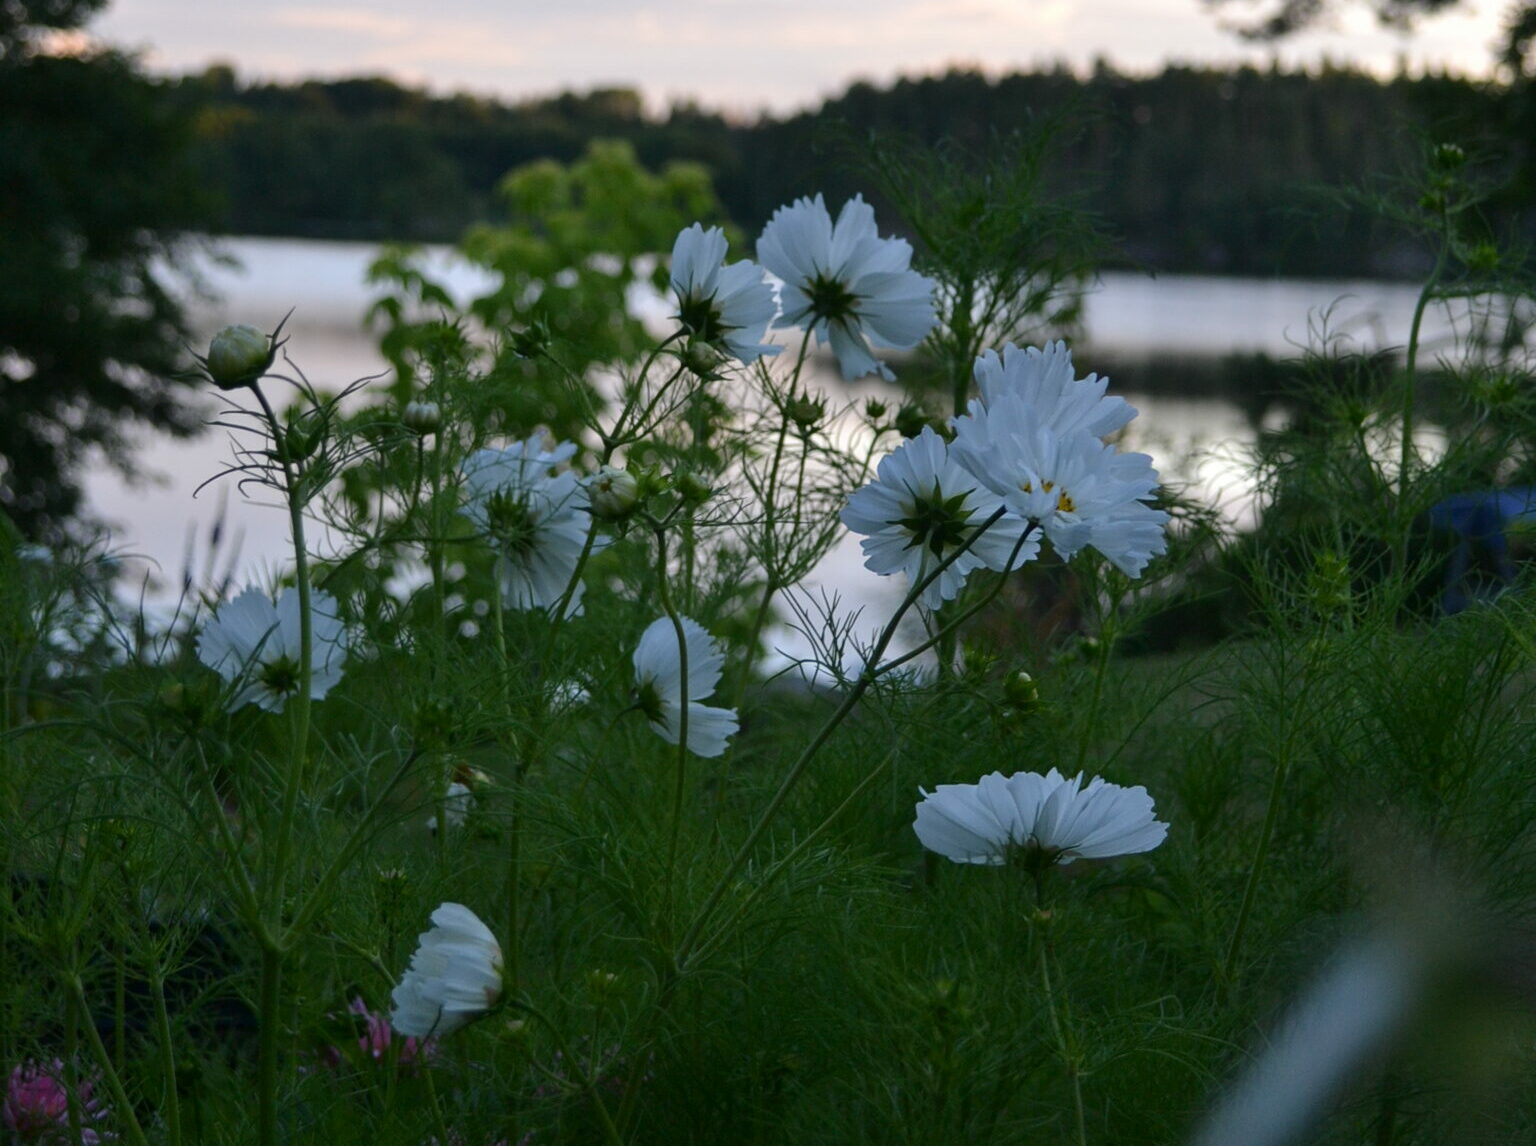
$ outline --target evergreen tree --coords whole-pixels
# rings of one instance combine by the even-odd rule
[[[100,460],[131,473],[128,432],[135,423],[186,434],[198,425],[182,396],[186,330],[181,306],[167,289],[168,268],[188,229],[211,218],[211,205],[189,160],[190,122],[127,57],[106,49],[71,55],[57,50],[59,34],[79,28],[105,0],[0,0],[0,272],[0,507],[29,538],[57,537],[80,511],[82,467]]]

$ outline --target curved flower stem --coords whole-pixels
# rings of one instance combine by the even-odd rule
[[[1096,726],[1102,700],[1111,646],[1111,641],[1103,636],[1103,625],[1094,664],[1093,687],[1087,719],[1079,739],[1076,766],[1076,770],[1080,775],[1084,770],[1090,739]],[[1113,616],[1118,610],[1118,597],[1111,609],[1111,632],[1114,628]]]
[[[1417,386],[1417,361],[1420,345],[1422,321],[1429,302],[1437,296],[1440,279],[1445,269],[1450,241],[1449,216],[1442,211],[1443,235],[1434,266],[1417,299],[1411,321],[1405,361],[1401,419],[1402,431],[1400,446],[1396,523],[1399,536],[1395,538],[1394,555],[1397,575],[1402,576],[1406,571],[1411,501],[1409,497],[1412,461],[1414,453],[1413,439]]]
[[[513,992],[521,986],[521,845],[524,765],[520,760],[513,768],[510,786],[511,805],[507,857],[507,925],[505,963],[507,979]],[[497,682],[504,709],[510,721],[511,705],[508,691],[510,671],[504,625],[505,615],[499,574],[492,592],[494,637],[497,654]]]
[[[277,1074],[281,1026],[281,975],[288,944],[283,916],[298,797],[304,783],[307,761],[312,680],[313,632],[307,550],[303,525],[303,491],[300,477],[288,456],[288,447],[281,423],[259,383],[251,386],[270,428],[273,451],[282,468],[289,517],[299,603],[300,639],[298,688],[293,700],[290,757],[284,777],[282,803],[266,894],[265,935],[257,934],[262,947],[259,998],[258,1093],[259,1106],[258,1139],[261,1146],[275,1146],[277,1139]]]
[[[880,666],[880,659],[893,639],[905,614],[919,599],[924,591],[979,540],[983,533],[1004,516],[1007,511],[1001,507],[975,529],[966,541],[934,566],[928,574],[914,583],[877,639],[862,671],[836,709],[818,731],[789,770],[769,803],[715,883],[707,898],[694,917],[674,957],[674,966],[681,968],[687,961],[705,925],[739,872],[812,760],[882,672],[889,670]]]
[[[104,1081],[112,1094],[116,1116],[124,1120],[128,1139],[138,1146],[149,1146],[144,1132],[134,1112],[131,1101],[112,1062],[110,1053],[104,1044],[94,1022],[89,1020],[90,1009],[79,974],[70,973],[67,978],[67,986],[77,1014],[86,1017],[79,1025],[85,1030]],[[74,1103],[78,1088],[77,1084],[70,1087],[72,1129],[78,1132]]]
[[[734,707],[740,710],[756,659],[758,643],[773,598],[779,590],[777,562],[778,555],[774,530],[776,525],[778,476],[787,439],[790,420],[789,405],[799,391],[799,383],[808,354],[811,332],[808,328],[802,338],[795,366],[790,377],[788,395],[782,404],[773,457],[764,491],[763,547],[765,583],[763,592],[746,645],[746,656],[736,690]]]
[[[1038,526],[1032,521],[1024,530],[990,591],[982,598],[948,621],[942,629],[902,655],[880,665],[874,674],[879,677],[911,661],[957,631],[965,622],[992,603],[1000,592],[1008,573],[1015,568],[1014,563],[1028,538]]]
[[[541,1023],[550,1034],[563,1060],[570,1064],[572,1070],[579,1071],[581,1084],[593,1105],[603,1130],[604,1140],[611,1146],[623,1146],[623,1140],[603,1101],[595,1079],[589,1071],[582,1069],[579,1059],[573,1054],[556,1024],[534,1005],[518,998],[510,998],[507,1005],[527,1014]]]

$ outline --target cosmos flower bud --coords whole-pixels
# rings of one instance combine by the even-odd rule
[[[210,379],[222,390],[232,390],[254,385],[272,364],[276,348],[271,337],[249,324],[238,324],[225,327],[212,338],[204,364]]]
[[[673,489],[685,502],[695,505],[701,504],[709,498],[713,492],[710,486],[690,471],[681,471],[671,475],[670,481]]]
[[[821,422],[825,412],[825,402],[806,398],[798,398],[789,402],[786,407],[786,413],[802,435],[809,435]]]
[[[442,423],[441,409],[437,403],[426,401],[412,401],[406,405],[401,417],[402,424],[413,433],[424,437],[438,432]]]
[[[1039,705],[1039,692],[1037,684],[1028,672],[1016,670],[1009,673],[1004,679],[1003,690],[1005,701],[1012,707],[1023,712],[1034,711]]]
[[[603,466],[587,480],[586,487],[591,513],[595,518],[605,521],[620,521],[631,515],[640,503],[640,486],[635,476],[624,469],[612,466]]]

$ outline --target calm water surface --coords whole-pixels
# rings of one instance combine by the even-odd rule
[[[1097,349],[1123,358],[1157,353],[1223,354],[1239,350],[1286,355],[1328,333],[1350,337],[1365,350],[1405,341],[1417,292],[1404,284],[1252,280],[1108,273],[1085,301],[1085,335],[1074,352],[1081,370],[1090,371]],[[377,249],[373,244],[247,238],[220,244],[238,265],[202,264],[200,275],[213,296],[190,304],[200,343],[227,322],[246,322],[269,330],[290,310],[288,351],[313,382],[332,389],[386,367],[362,319],[375,295],[364,278]],[[197,485],[217,472],[230,455],[225,434],[216,429],[198,440],[180,443],[148,435],[139,453],[150,480],[133,489],[108,472],[93,474],[86,483],[91,510],[112,523],[119,550],[134,557],[137,579],[149,574],[151,596],[175,595],[188,551],[205,552],[207,533],[222,513],[239,550],[237,580],[260,579],[290,565],[285,513],[241,495],[226,478],[193,495]],[[1251,519],[1251,491],[1240,460],[1253,432],[1236,405],[1220,399],[1127,394],[1140,411],[1129,444],[1152,454],[1165,477],[1188,483],[1240,525]],[[818,573],[820,586],[867,610],[871,626],[899,599],[900,587],[863,570],[857,540],[847,537]],[[461,301],[485,284],[484,275],[439,249],[429,252],[433,270]],[[850,387],[824,368],[816,380],[831,393],[856,396],[880,390],[870,381]],[[665,322],[667,301],[653,295],[633,298],[636,313]],[[1430,316],[1429,344],[1455,334],[1443,316]]]

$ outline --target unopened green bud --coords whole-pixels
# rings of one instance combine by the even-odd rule
[[[802,397],[790,401],[786,406],[785,411],[789,419],[794,422],[801,435],[809,435],[821,422],[825,412],[825,402]]]
[[[302,462],[313,454],[322,436],[321,428],[317,426],[309,426],[302,422],[296,422],[289,425],[284,432],[282,444],[285,458],[293,462]]]
[[[511,348],[516,355],[523,358],[536,358],[546,353],[550,340],[550,334],[543,320],[539,319],[521,331],[514,333],[511,339]]]
[[[1465,260],[1469,269],[1475,273],[1482,274],[1491,274],[1497,271],[1500,263],[1500,253],[1496,245],[1487,242],[1477,244],[1467,253]]]
[[[248,324],[239,324],[226,327],[215,335],[211,342],[204,366],[211,380],[222,390],[233,390],[254,385],[272,364],[276,347],[268,335]]]
[[[900,406],[895,419],[895,427],[902,437],[909,439],[918,437],[929,423],[926,411],[917,403],[907,403]]]
[[[686,503],[694,505],[702,504],[712,495],[711,487],[689,471],[681,471],[671,475],[671,484],[673,489]]]
[[[709,380],[718,376],[719,367],[723,359],[721,352],[706,342],[695,340],[689,343],[682,353],[681,360],[687,368],[701,379]]]
[[[622,468],[611,466],[603,466],[587,480],[586,485],[591,513],[595,518],[605,521],[621,521],[633,513],[640,503],[640,483],[634,475]]]
[[[408,430],[422,437],[437,433],[442,423],[441,409],[437,403],[426,401],[412,401],[406,405],[401,416],[401,422]]]
[[[1333,614],[1347,610],[1352,602],[1351,570],[1348,561],[1331,550],[1324,550],[1315,557],[1314,567],[1309,576],[1309,590],[1314,608],[1321,614]]]
[[[1029,673],[1022,670],[1014,670],[1005,677],[1003,684],[1003,692],[1006,703],[1013,708],[1026,713],[1037,709],[1040,703],[1038,685]]]
[[[873,422],[879,422],[887,415],[889,408],[886,402],[876,399],[867,399],[864,409],[866,417]]]

